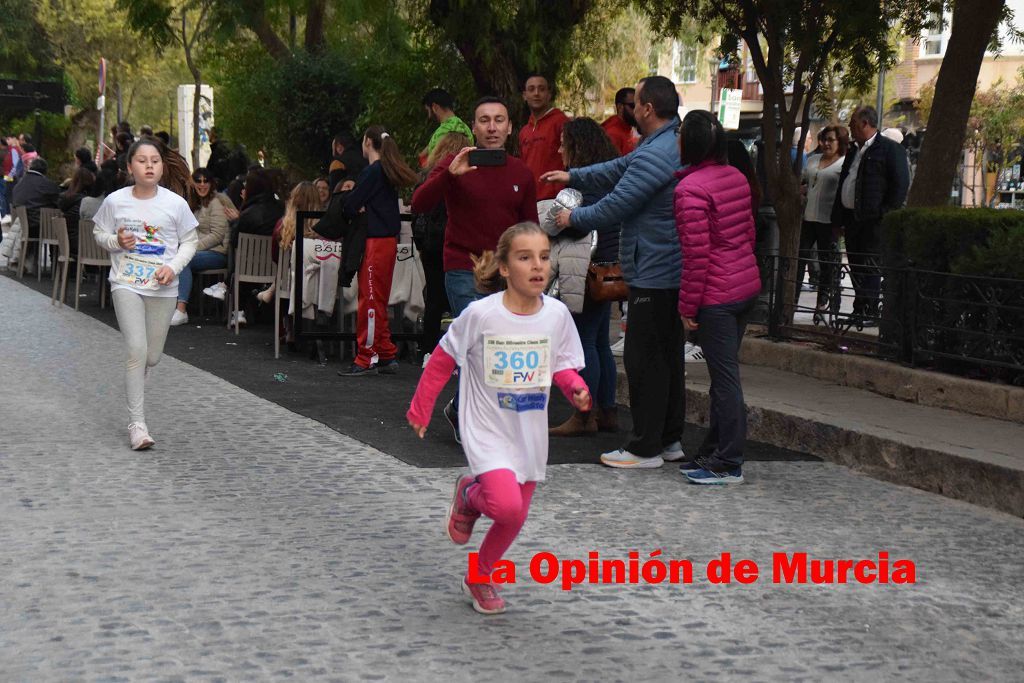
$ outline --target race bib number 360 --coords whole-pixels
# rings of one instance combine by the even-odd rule
[[[505,389],[547,387],[551,385],[550,364],[550,339],[546,336],[508,336],[484,336],[485,379],[488,386]]]
[[[162,258],[158,256],[133,253],[122,254],[115,280],[120,283],[141,289],[157,289],[160,285],[154,278],[154,274],[163,264]]]

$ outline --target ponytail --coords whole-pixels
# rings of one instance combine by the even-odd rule
[[[406,163],[402,156],[397,144],[388,132],[381,125],[372,125],[365,131],[364,136],[369,139],[375,150],[379,151],[381,164],[386,177],[391,185],[396,188],[413,186],[419,181],[419,177]]]
[[[501,276],[499,268],[499,261],[494,252],[489,250],[482,253],[479,257],[471,255],[475,285],[478,292],[489,294],[501,291],[506,287],[505,279]]]
[[[505,279],[500,273],[500,264],[507,264],[513,240],[520,235],[534,234],[547,235],[536,222],[523,222],[512,226],[504,231],[500,237],[495,251],[485,251],[478,257],[470,255],[474,265],[473,271],[476,288],[481,293],[489,294],[504,290],[507,285]]]

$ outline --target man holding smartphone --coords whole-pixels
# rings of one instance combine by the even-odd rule
[[[499,97],[487,96],[475,104],[472,128],[477,147],[467,147],[439,162],[413,194],[411,207],[413,213],[428,213],[443,201],[447,211],[443,260],[446,288],[453,315],[457,316],[473,301],[481,297],[474,285],[472,256],[496,248],[499,237],[508,227],[523,221],[538,222],[536,186],[533,174],[523,161],[505,153],[505,145],[513,130],[506,104]],[[457,441],[461,442],[457,420],[458,394],[444,411],[452,425]]]

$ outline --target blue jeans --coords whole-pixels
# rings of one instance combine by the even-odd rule
[[[483,295],[476,290],[473,272],[469,270],[452,270],[446,272],[444,277],[447,294],[451,308],[451,314],[456,318],[472,302],[480,299]]]
[[[179,303],[187,302],[190,296],[193,280],[193,271],[199,271],[224,268],[227,263],[227,255],[213,251],[198,251],[189,263],[178,276],[178,295],[177,299]]]
[[[445,286],[450,305],[452,317],[456,317],[474,301],[480,299],[483,295],[476,290],[473,272],[469,270],[452,270],[445,273]],[[457,411],[459,406],[459,393],[457,388],[452,401],[453,408]]]
[[[4,216],[10,213],[7,196],[7,184],[0,173],[0,216]]]
[[[587,301],[581,313],[572,314],[584,349],[585,367],[580,374],[587,385],[596,405],[604,409],[616,407],[616,379],[617,371],[609,340],[609,331],[611,302],[597,303]]]

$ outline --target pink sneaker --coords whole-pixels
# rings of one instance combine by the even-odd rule
[[[445,522],[446,532],[452,542],[459,545],[464,545],[469,541],[476,521],[480,516],[479,512],[469,507],[465,502],[464,493],[466,488],[475,482],[475,478],[469,475],[463,475],[457,480],[451,504],[447,513]]]
[[[487,583],[469,583],[464,577],[462,585],[464,593],[472,599],[474,609],[479,613],[484,614],[499,614],[505,612],[505,603],[498,593],[494,585]]]

